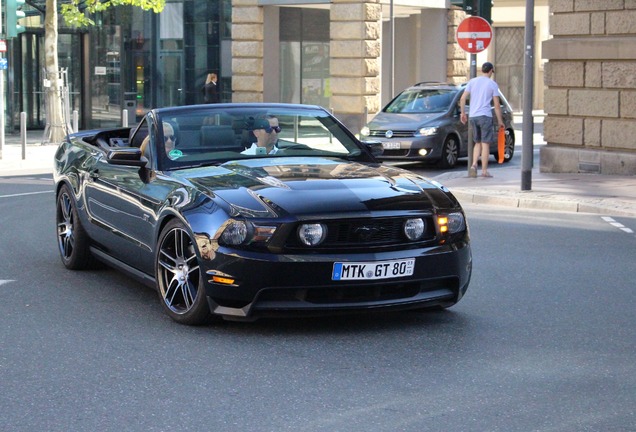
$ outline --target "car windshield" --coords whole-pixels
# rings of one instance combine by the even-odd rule
[[[363,152],[355,137],[349,132],[324,109],[308,107],[285,107],[246,105],[236,106],[220,104],[195,107],[191,109],[166,109],[158,110],[158,133],[164,132],[157,142],[165,142],[165,153],[159,145],[158,158],[161,169],[166,170],[223,163],[227,161],[255,158],[302,156],[327,156],[349,158],[360,156]]]
[[[409,89],[404,91],[393,100],[384,110],[386,113],[438,113],[447,111],[457,90],[447,89]]]

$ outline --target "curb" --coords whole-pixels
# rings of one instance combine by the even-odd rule
[[[535,197],[521,196],[527,194],[522,192],[512,195],[507,191],[501,191],[500,194],[495,191],[490,191],[486,193],[481,192],[477,193],[460,188],[449,188],[455,197],[461,202],[467,202],[477,204],[532,209],[584,213],[591,213],[608,215],[627,216],[636,217],[636,209],[633,205],[612,199],[595,199],[588,202],[584,200],[578,199],[567,200],[556,194],[542,194]]]

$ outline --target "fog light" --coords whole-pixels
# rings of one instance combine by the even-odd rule
[[[419,155],[422,156],[426,156],[428,154],[428,150],[426,149],[419,149],[418,152]]]
[[[425,226],[424,222],[420,217],[415,219],[408,219],[404,224],[404,232],[406,236],[409,240],[414,241],[419,239],[423,236]]]
[[[319,244],[323,241],[326,236],[327,228],[322,224],[315,223],[313,224],[303,224],[299,227],[298,232],[298,236],[300,240],[304,245],[309,246],[315,246]]]

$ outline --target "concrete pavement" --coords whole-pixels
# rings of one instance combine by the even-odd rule
[[[537,166],[532,171],[531,191],[521,191],[521,172],[519,167],[508,168],[504,165],[499,165],[491,158],[490,163],[492,178],[469,178],[466,172],[444,172],[433,178],[448,187],[463,204],[471,203],[576,212],[585,212],[619,216],[629,216],[636,217],[636,176],[610,176],[594,174],[555,174],[541,173]],[[27,131],[26,145],[22,147],[20,135],[5,135],[5,144],[0,161],[0,176],[10,176],[51,173],[53,156],[58,146],[50,144],[41,145],[43,135],[42,131]],[[522,143],[520,132],[517,137],[517,143]]]
[[[497,167],[495,161],[491,160],[488,168],[493,178],[469,178],[467,172],[452,172],[439,175],[434,178],[449,188],[462,203],[471,203],[562,211],[594,213],[619,216],[636,216],[636,177],[612,176],[593,174],[564,174],[542,173],[535,167],[531,174],[531,191],[521,191],[521,172],[519,167],[509,168],[503,166]]]

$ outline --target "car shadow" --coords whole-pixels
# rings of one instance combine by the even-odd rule
[[[208,325],[207,328],[221,328],[225,331],[247,335],[269,336],[280,335],[292,336],[299,335],[310,335],[314,336],[331,335],[367,334],[401,332],[409,328],[413,329],[425,327],[429,331],[446,331],[450,328],[460,328],[467,325],[467,317],[460,312],[448,309],[444,310],[434,309],[415,310],[384,312],[356,312],[345,314],[304,317],[264,318],[249,322],[220,321]]]

